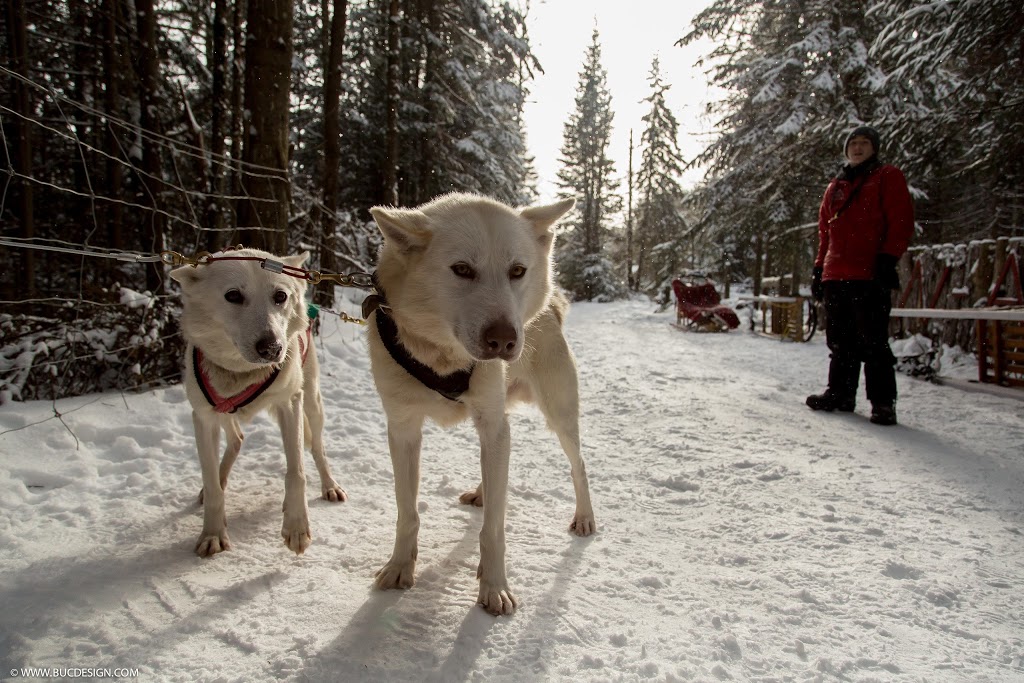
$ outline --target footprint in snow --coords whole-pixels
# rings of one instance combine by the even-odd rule
[[[901,580],[915,580],[920,578],[923,574],[921,571],[913,567],[896,562],[889,562],[885,568],[881,573],[886,576]]]

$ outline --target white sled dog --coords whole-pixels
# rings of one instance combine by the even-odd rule
[[[507,583],[505,560],[505,517],[511,435],[505,407],[517,400],[536,401],[569,458],[577,503],[570,530],[581,536],[591,535],[596,528],[583,460],[580,455],[578,385],[575,361],[561,330],[568,304],[563,295],[553,292],[551,255],[554,223],[575,204],[573,200],[518,210],[487,198],[466,194],[449,194],[415,209],[375,208],[371,211],[384,237],[375,278],[378,294],[364,302],[364,313],[371,325],[368,335],[372,374],[386,414],[398,509],[396,540],[391,558],[375,576],[378,589],[407,588],[414,584],[419,518],[417,504],[422,427],[426,416],[445,426],[471,417],[479,435],[482,480],[476,490],[463,494],[459,501],[483,507],[484,520],[480,534],[479,601],[490,614],[511,614],[518,604]]]
[[[280,425],[286,461],[282,535],[287,548],[301,555],[311,543],[302,456],[304,443],[310,446],[320,476],[323,498],[335,502],[346,501],[347,494],[330,475],[322,439],[324,419],[317,358],[312,345],[303,280],[280,273],[280,264],[300,269],[309,254],[280,258],[256,249],[240,249],[214,255],[208,264],[180,266],[169,274],[183,289],[182,328],[186,342],[184,385],[190,403],[203,482],[200,498],[204,508],[204,524],[194,552],[207,557],[230,548],[225,515],[225,487],[244,437],[239,426],[264,409],[272,414]],[[221,429],[226,433],[226,447],[218,467],[218,452]]]

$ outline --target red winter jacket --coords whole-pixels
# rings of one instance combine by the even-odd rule
[[[819,247],[814,266],[823,268],[823,280],[869,280],[873,278],[877,254],[884,253],[899,259],[906,250],[913,233],[914,219],[913,204],[904,175],[899,169],[891,165],[881,166],[852,180],[834,178],[826,190],[819,211]],[[843,209],[849,194],[856,191],[853,201]]]

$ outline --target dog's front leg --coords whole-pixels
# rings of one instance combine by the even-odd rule
[[[231,418],[224,426],[224,430],[226,438],[226,446],[221,460],[220,469],[220,484],[222,489],[226,490],[229,474],[238,455],[244,439],[239,423],[237,419]],[[199,495],[198,502],[203,505],[204,497],[203,490],[201,489]]]
[[[208,557],[230,548],[226,526],[225,499],[219,471],[218,454],[220,431],[221,427],[216,417],[193,410],[192,414],[196,441],[203,482],[203,529],[194,550],[200,557]]]
[[[305,477],[302,459],[303,449],[303,391],[298,391],[286,404],[279,407],[276,411],[281,431],[286,460],[285,495],[283,507],[283,517],[282,536],[287,547],[297,554],[302,554],[312,541],[309,525],[305,486]]]
[[[505,519],[510,451],[510,427],[503,409],[498,411],[474,412],[474,422],[480,438],[482,479],[480,486],[483,494],[483,524],[480,534],[480,564],[478,570],[480,585],[478,601],[489,613],[496,615],[511,614],[517,606],[517,601],[508,588],[505,564]]]
[[[417,558],[419,521],[417,506],[423,419],[401,422],[388,418],[388,440],[393,467],[397,509],[396,536],[393,553],[387,564],[376,573],[375,585],[380,589],[409,588],[415,584],[415,563]]]

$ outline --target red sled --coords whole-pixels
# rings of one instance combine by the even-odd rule
[[[713,283],[706,278],[699,284],[690,279],[685,283],[677,278],[672,281],[672,287],[676,297],[677,326],[698,331],[725,331],[738,328],[740,324],[739,316],[730,308],[721,304],[721,298]]]

